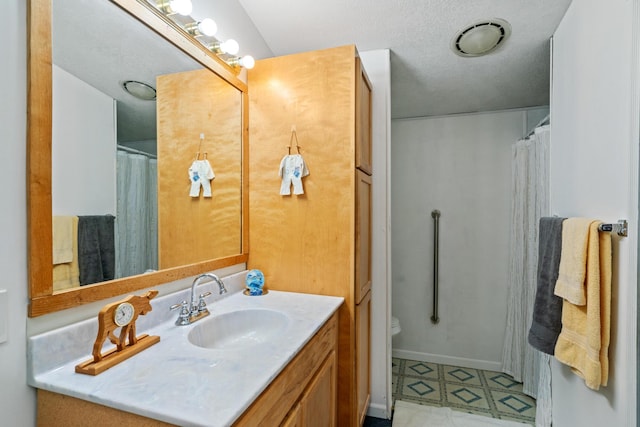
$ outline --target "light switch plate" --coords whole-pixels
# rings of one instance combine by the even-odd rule
[[[0,343],[5,343],[8,339],[9,316],[8,309],[8,292],[4,289],[0,289]]]

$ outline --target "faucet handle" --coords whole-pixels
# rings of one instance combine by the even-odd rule
[[[180,308],[180,312],[175,324],[179,326],[186,325],[190,324],[189,317],[190,316],[189,305],[187,301],[182,301],[182,303],[170,306],[170,310],[175,310]]]
[[[203,294],[200,294],[199,298],[198,309],[198,313],[203,313],[208,312],[204,298],[212,294],[212,293],[208,291]]]

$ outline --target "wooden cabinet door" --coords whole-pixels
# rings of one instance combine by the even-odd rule
[[[294,407],[289,413],[283,422],[282,421],[281,427],[304,427],[302,417],[302,413],[301,404],[297,403]]]
[[[371,305],[371,292],[369,292],[356,307],[356,366],[357,404],[359,425],[362,425],[367,412],[370,396],[370,353],[371,331],[370,327]]]
[[[356,171],[356,204],[355,269],[355,300],[356,304],[360,303],[365,294],[371,289],[371,243],[372,235],[371,231],[372,221],[372,210],[371,206],[372,194],[371,177],[361,171]]]
[[[361,63],[360,58],[356,58],[356,127],[355,131],[356,139],[356,167],[370,175],[372,174],[372,125],[371,121],[372,111],[372,95],[371,84]]]
[[[302,426],[307,427],[332,427],[336,425],[336,406],[337,402],[336,387],[337,372],[336,369],[336,355],[335,351],[331,351],[320,368],[304,393],[300,403],[302,414]]]

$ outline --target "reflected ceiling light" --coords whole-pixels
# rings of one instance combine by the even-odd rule
[[[508,22],[502,19],[494,19],[478,21],[465,28],[457,33],[452,40],[450,47],[457,55],[465,57],[472,57],[485,55],[495,50],[503,44],[511,34],[511,27]]]
[[[239,45],[236,41],[232,39],[228,39],[227,41],[221,42],[216,42],[208,46],[210,50],[218,54],[223,53],[234,55],[238,53],[239,49]]]
[[[246,55],[240,58],[237,57],[232,59],[228,61],[229,65],[234,66],[232,67],[239,66],[243,67],[247,69],[251,69],[254,68],[255,64],[255,59],[250,55]]]
[[[148,84],[141,82],[132,80],[128,80],[121,83],[123,90],[138,99],[148,101],[156,99],[156,91],[153,87]]]
[[[191,0],[158,0],[156,4],[158,8],[168,15],[175,14],[179,14],[185,16],[189,15],[192,11],[192,4]]]
[[[217,31],[217,25],[214,20],[209,18],[205,18],[202,21],[190,23],[185,26],[185,30],[194,36],[204,35],[210,37],[214,36]]]

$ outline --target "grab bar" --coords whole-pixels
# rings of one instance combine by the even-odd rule
[[[434,220],[433,263],[433,314],[431,317],[431,322],[435,324],[439,323],[438,310],[438,268],[439,246],[439,219],[441,214],[439,210],[432,210],[431,215]]]

